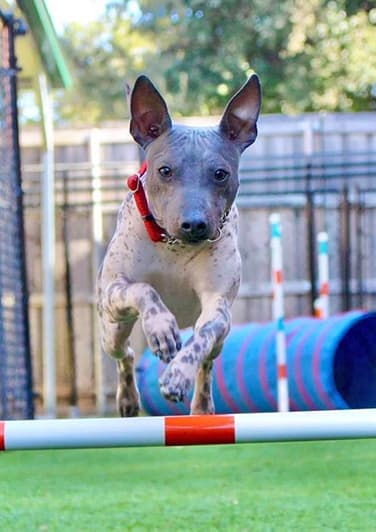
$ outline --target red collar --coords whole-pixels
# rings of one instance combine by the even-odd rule
[[[147,170],[147,163],[144,161],[138,173],[130,176],[127,180],[128,187],[133,194],[136,205],[143,221],[147,232],[150,238],[154,242],[159,242],[166,241],[167,236],[166,232],[156,221],[149,208],[146,197],[142,181],[142,178]]]

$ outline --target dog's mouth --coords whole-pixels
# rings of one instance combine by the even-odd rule
[[[199,237],[193,238],[195,237],[189,237],[181,238],[180,240],[185,243],[195,245],[199,245],[199,244],[207,242],[212,243],[219,241],[222,237],[222,228],[218,227],[217,231],[216,231],[215,235],[211,236],[207,235],[207,236],[201,238]]]
[[[180,230],[176,236],[170,235],[166,230],[165,235],[165,242],[170,245],[187,245],[198,246],[201,244],[208,243],[212,244],[220,240],[223,236],[223,228],[228,220],[229,214],[229,210],[226,210],[222,216],[218,225],[214,231],[210,231],[203,227],[196,230],[195,232],[190,230],[189,231],[187,226],[185,231]]]
[[[206,242],[210,237],[212,232],[209,226],[203,222],[200,224],[192,225],[188,223],[182,225],[178,232],[178,238],[183,242],[188,244],[197,245],[203,242]]]

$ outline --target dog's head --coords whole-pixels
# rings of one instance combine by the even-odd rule
[[[131,115],[130,132],[137,143],[145,150],[148,168],[145,185],[150,208],[159,224],[172,236],[185,242],[193,244],[216,239],[223,222],[233,203],[239,186],[238,173],[239,158],[244,149],[255,141],[257,134],[257,121],[261,104],[261,91],[259,78],[253,74],[240,90],[229,102],[217,127],[199,128],[173,125],[165,101],[150,80],[145,75],[138,78],[130,95],[130,107]]]

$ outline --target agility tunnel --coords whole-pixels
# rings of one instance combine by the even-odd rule
[[[289,394],[289,407],[292,411],[376,408],[376,313],[354,311],[324,319],[302,317],[286,321],[287,363]],[[233,327],[220,356],[215,360],[213,376],[213,393],[217,414],[257,412],[271,412],[277,410],[277,374],[275,341],[276,323],[252,323]],[[159,391],[158,378],[165,369],[165,365],[147,349],[141,358],[137,368],[137,378],[143,406],[146,412],[152,415],[173,415],[189,413],[190,396],[184,403],[172,403],[163,398]],[[182,338],[186,341],[192,332],[185,331]]]

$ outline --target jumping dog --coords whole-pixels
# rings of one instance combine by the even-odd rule
[[[101,340],[104,351],[116,359],[118,372],[117,405],[121,416],[137,416],[141,404],[134,373],[134,354],[128,339],[135,322],[139,317],[149,348],[167,365],[159,381],[161,393],[170,401],[182,401],[194,386],[194,391],[190,409],[192,414],[212,414],[214,410],[211,388],[211,372],[214,358],[218,356],[231,325],[230,309],[240,286],[241,262],[237,244],[238,214],[234,201],[239,187],[238,170],[240,154],[256,140],[258,119],[261,103],[261,90],[258,76],[253,74],[227,105],[218,126],[201,128],[173,125],[164,99],[146,76],[139,76],[130,95],[130,133],[145,152],[145,163],[140,174],[133,176],[129,183],[130,190],[120,208],[115,231],[97,278],[97,303],[101,333]],[[193,334],[183,346],[179,329],[193,325]]]

